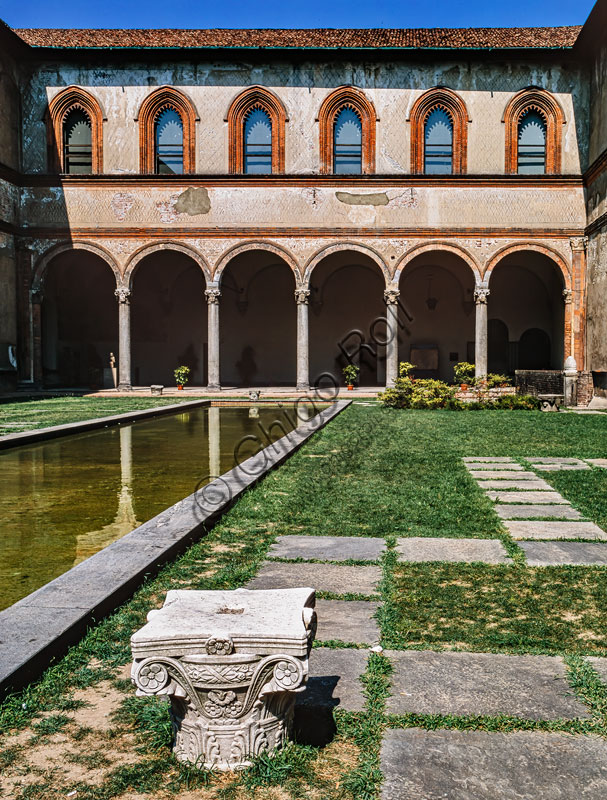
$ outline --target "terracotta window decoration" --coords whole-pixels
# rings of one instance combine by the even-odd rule
[[[97,174],[103,171],[103,127],[104,116],[97,100],[90,94],[79,87],[69,87],[59,93],[50,101],[46,114],[49,171],[65,174]]]
[[[264,109],[258,107],[250,109],[245,118],[244,125],[244,174],[268,174],[272,172],[272,124],[270,116]]]
[[[335,90],[324,101],[320,109],[318,118],[320,139],[320,170],[322,174],[369,174],[375,171],[376,122],[377,116],[373,104],[359,89],[347,86]]]
[[[431,111],[426,120],[424,134],[424,174],[453,174],[453,125],[450,115],[443,109],[439,107]]]
[[[155,123],[155,174],[183,174],[184,170],[183,155],[183,126],[181,118],[175,109],[168,107],[159,113]]]
[[[195,129],[198,116],[192,102],[181,92],[171,87],[161,87],[146,98],[142,104],[138,116],[140,143],[140,171],[145,174],[189,174],[195,172]]]
[[[64,172],[68,174],[92,174],[92,128],[90,119],[87,113],[79,108],[75,108],[68,112],[63,125],[63,156]]]
[[[234,99],[227,113],[229,145],[229,169],[231,173],[260,174],[282,174],[285,169],[285,124],[288,119],[285,108],[281,100],[273,93],[261,86],[251,86]]]
[[[563,111],[554,97],[543,89],[531,88],[519,92],[509,103],[504,114],[506,148],[505,161],[505,170],[507,174],[559,174],[561,170],[562,136],[562,127],[565,121]]]
[[[362,174],[362,125],[359,115],[351,108],[347,106],[342,108],[335,118],[334,127],[334,166],[333,173],[338,174]]]
[[[409,119],[411,126],[411,171],[415,174],[465,174],[467,167],[467,126],[470,120],[463,100],[454,92],[445,88],[435,88],[425,93],[414,102]]]

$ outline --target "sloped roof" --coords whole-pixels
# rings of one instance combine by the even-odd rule
[[[289,49],[312,48],[358,48],[449,49],[572,48],[582,26],[540,28],[468,28],[456,29],[442,28],[420,29],[15,29],[15,33],[31,46],[61,48],[284,48]]]

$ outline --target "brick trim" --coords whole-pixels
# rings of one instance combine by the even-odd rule
[[[557,174],[561,173],[562,153],[562,126],[566,121],[562,108],[554,97],[547,91],[537,88],[523,89],[511,99],[506,108],[502,120],[505,124],[505,174],[517,174],[518,166],[518,128],[520,121],[524,114],[531,110],[537,111],[544,118],[546,125],[546,174]]]
[[[460,96],[447,88],[437,87],[426,92],[417,99],[412,107],[409,119],[410,123],[411,147],[411,173],[416,174],[424,174],[424,158],[425,124],[430,113],[438,108],[444,110],[450,117],[453,127],[453,174],[458,175],[465,174],[467,170],[467,124],[470,120],[465,103]]]
[[[49,103],[45,115],[47,134],[48,164],[50,172],[65,173],[63,146],[63,125],[68,114],[75,109],[80,109],[87,115],[91,123],[92,147],[92,173],[97,174],[103,173],[103,122],[105,118],[99,103],[93,95],[78,86],[70,86],[57,94]]]
[[[145,174],[155,174],[155,135],[154,126],[159,114],[167,108],[171,108],[180,115],[183,127],[183,160],[184,174],[191,174],[195,172],[195,150],[196,122],[200,119],[193,103],[184,93],[172,87],[165,86],[159,88],[146,97],[141,105],[137,119],[139,126],[140,173]]]
[[[320,174],[332,174],[334,169],[333,138],[333,131],[335,119],[338,113],[345,107],[351,108],[360,118],[362,127],[362,174],[371,174],[375,172],[376,128],[377,114],[373,104],[362,91],[352,86],[344,86],[335,90],[325,98],[320,108],[318,116],[319,128],[320,160]]]
[[[228,124],[228,138],[229,172],[233,174],[244,174],[244,126],[247,115],[253,110],[260,109],[266,112],[270,117],[272,129],[272,174],[282,174],[285,170],[285,124],[288,119],[286,109],[281,99],[272,92],[261,86],[252,86],[243,91],[233,100],[227,113],[226,120]]]

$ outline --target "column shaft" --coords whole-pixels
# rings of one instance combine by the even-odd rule
[[[309,332],[308,309],[308,300],[310,292],[308,289],[298,289],[294,292],[297,305],[297,355],[296,378],[296,388],[301,391],[307,391],[309,388]]]
[[[488,371],[488,313],[487,300],[489,293],[489,288],[482,286],[477,286],[475,290],[475,308],[476,312],[475,321],[475,377],[482,377],[486,376]]]
[[[119,321],[119,364],[118,387],[118,391],[130,391],[132,388],[131,379],[131,335],[130,312],[130,290],[124,287],[118,287],[115,292],[118,301]]]
[[[386,388],[393,387],[398,376],[398,300],[399,292],[396,290],[386,290],[384,294],[386,302]]]
[[[206,290],[205,292],[208,304],[208,368],[207,389],[210,391],[217,391],[221,389],[220,380],[220,359],[219,336],[219,300],[221,292],[218,288],[214,287]]]

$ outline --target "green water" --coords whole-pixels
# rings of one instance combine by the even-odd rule
[[[7,607],[196,490],[201,480],[205,482],[235,467],[234,449],[247,435],[257,440],[246,440],[237,451],[239,462],[283,434],[277,421],[289,432],[298,423],[293,408],[282,409],[276,406],[200,408],[172,415],[20,447],[0,453],[0,609]],[[299,408],[300,418],[312,413],[311,409]]]

